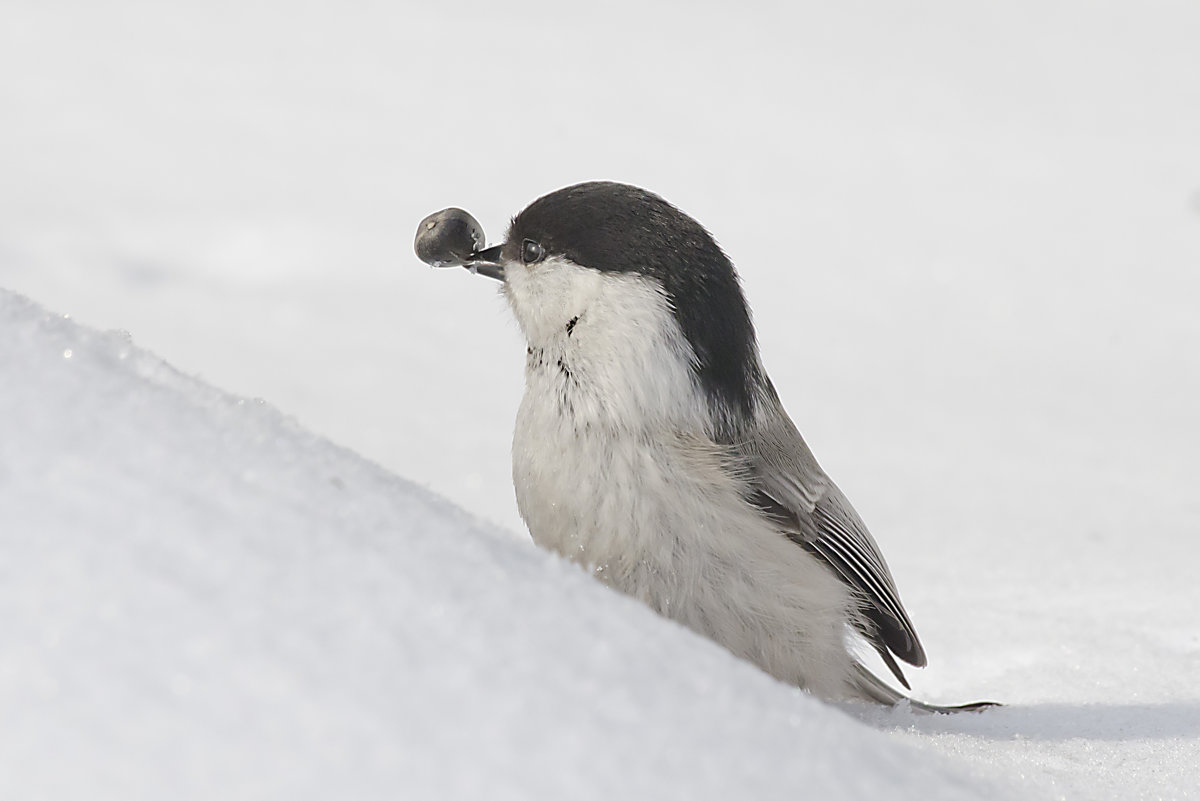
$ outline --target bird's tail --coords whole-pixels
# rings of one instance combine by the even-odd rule
[[[927,713],[948,714],[962,712],[978,712],[990,707],[1001,706],[996,702],[984,701],[952,706],[942,706],[924,703],[913,699],[888,686],[862,665],[855,662],[855,676],[851,679],[852,688],[864,699],[888,706],[894,706],[906,702],[916,711]]]

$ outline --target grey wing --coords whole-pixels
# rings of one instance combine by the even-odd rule
[[[882,554],[860,517],[840,490],[821,469],[803,439],[781,407],[764,418],[753,437],[742,445],[751,491],[751,500],[781,525],[788,537],[828,564],[840,578],[863,598],[861,632],[878,652],[901,683],[909,686],[891,654],[919,668],[926,664],[926,656],[904,607]]]

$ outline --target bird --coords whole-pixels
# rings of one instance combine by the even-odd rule
[[[701,224],[653,192],[621,182],[594,181],[571,185],[540,197],[512,218],[503,244],[483,249],[482,227],[462,209],[447,209],[425,218],[417,230],[416,250],[423,260],[439,266],[460,265],[502,281],[502,291],[526,341],[525,390],[517,413],[512,444],[512,475],[517,505],[535,543],[587,568],[599,581],[725,647],[770,675],[826,700],[909,706],[924,713],[981,710],[991,701],[945,707],[918,701],[887,684],[863,664],[857,644],[872,648],[906,691],[911,688],[897,660],[922,668],[928,659],[879,547],[851,503],[819,464],[787,412],[762,363],[750,311],[731,259]]]

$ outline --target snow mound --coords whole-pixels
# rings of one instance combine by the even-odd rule
[[[118,334],[91,330],[0,290],[0,524],[2,528],[0,678],[0,795],[9,798],[614,798],[996,798],[998,789],[771,680],[718,648],[594,583],[580,571],[472,518],[453,505],[302,429],[262,402],[235,398],[184,375]]]

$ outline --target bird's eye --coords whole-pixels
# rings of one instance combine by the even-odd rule
[[[545,257],[545,250],[540,244],[529,239],[524,239],[521,254],[522,262],[527,265],[539,262]]]

